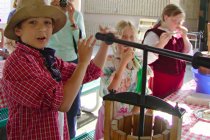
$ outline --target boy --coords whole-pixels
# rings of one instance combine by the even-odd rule
[[[7,135],[8,139],[15,139],[26,140],[30,139],[69,140],[68,128],[66,118],[66,113],[71,106],[77,94],[81,84],[98,78],[102,73],[101,69],[106,58],[107,50],[107,46],[102,46],[93,60],[90,61],[95,41],[90,37],[86,40],[78,41],[78,64],[68,63],[59,59],[54,56],[55,51],[49,48],[45,48],[52,34],[57,32],[65,25],[66,17],[64,13],[57,8],[46,4],[43,0],[21,0],[16,10],[17,10],[7,25],[5,31],[5,35],[6,37],[17,41],[16,50],[10,55],[6,61],[3,74],[2,85],[3,91],[7,101],[9,112],[9,117],[7,125]]]

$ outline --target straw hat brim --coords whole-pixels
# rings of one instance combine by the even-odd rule
[[[18,38],[19,37],[15,34],[15,30],[14,30],[17,24],[26,19],[36,17],[45,17],[52,18],[54,21],[53,34],[57,32],[65,25],[66,21],[66,16],[64,12],[57,8],[52,6],[44,5],[40,5],[38,6],[30,6],[24,7],[16,11],[15,13],[10,20],[5,29],[4,35],[8,38],[13,40],[17,40]]]

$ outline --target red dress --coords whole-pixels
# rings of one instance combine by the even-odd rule
[[[159,54],[159,58],[156,61],[149,65],[152,67],[152,68],[154,72],[154,76],[150,81],[150,85],[149,85],[152,90],[154,96],[161,97],[159,98],[164,98],[174,92],[181,88],[181,87],[183,83],[184,75],[185,74],[186,62],[185,61],[172,58],[160,55]],[[184,46],[183,38],[180,36],[181,37],[176,37],[172,36],[172,37],[164,48],[165,49],[166,49],[178,52],[183,52]],[[166,31],[157,28],[153,28],[149,30],[148,30],[145,35],[149,32],[152,31],[157,35],[160,37],[161,34]]]

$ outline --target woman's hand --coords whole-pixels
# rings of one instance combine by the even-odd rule
[[[187,36],[188,30],[187,28],[181,25],[179,26],[178,26],[177,30],[181,33],[182,37],[186,37]]]
[[[74,16],[75,8],[72,2],[68,2],[67,6],[67,10],[69,15],[69,19],[72,24],[75,24]]]
[[[97,40],[93,39],[93,36],[91,36],[86,40],[87,39],[79,40],[78,45],[78,59],[79,63],[84,63],[88,65],[91,59],[92,54],[94,45],[95,45],[96,41]]]
[[[164,48],[165,46],[172,37],[173,36],[169,33],[164,32],[164,33],[161,34],[159,43],[158,47],[160,48]]]
[[[184,48],[182,52],[185,53],[191,53],[192,51],[192,45],[187,35],[188,29],[185,27],[181,25],[177,28],[177,29],[180,33],[183,39],[184,43]]]

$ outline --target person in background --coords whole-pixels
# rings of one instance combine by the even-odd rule
[[[5,38],[5,46],[8,51],[8,55],[12,53],[15,49],[16,42],[13,40],[11,40],[7,38]],[[7,20],[7,24],[9,21],[16,11],[16,8],[18,4],[20,1],[21,0],[14,0],[13,3],[13,8],[14,8],[9,14]]]
[[[13,8],[14,8],[9,14],[7,20],[7,24],[9,21],[16,11],[17,6],[20,0],[14,0],[13,3]]]
[[[55,55],[61,58],[65,61],[71,63],[69,62],[77,63],[78,61],[77,48],[77,43],[80,38],[86,38],[84,22],[83,16],[82,15],[79,11],[75,10],[74,3],[73,5],[73,0],[67,0],[66,6],[62,7],[62,5],[60,5],[60,0],[51,0],[51,5],[55,6],[62,10],[66,15],[67,17],[67,21],[64,27],[58,32],[53,35],[50,40],[48,46],[56,50],[56,51]],[[80,110],[81,105],[80,96],[82,88],[82,85],[76,97],[72,106],[67,114],[69,131],[71,138],[74,138],[76,134],[77,126],[77,115],[80,116],[81,112],[81,108]]]
[[[142,60],[138,59],[135,53],[135,49],[130,47],[119,44],[114,44],[113,49],[113,54],[109,55],[108,55],[104,68],[104,74],[101,78],[100,91],[100,96],[104,96],[108,94],[111,90],[115,90],[117,92],[116,94],[120,92],[136,92],[137,90],[137,85],[142,83],[136,82],[142,77],[137,75],[138,71],[141,69],[142,65]],[[136,42],[137,40],[137,31],[133,24],[129,21],[125,21],[123,20],[119,22],[118,23],[116,27],[116,36],[120,39],[126,40],[127,41]],[[139,107],[122,103],[116,102],[115,101],[114,108],[114,115],[115,117],[124,115],[130,113],[135,113],[139,112]],[[95,137],[94,135],[95,140],[98,140],[104,137],[104,106],[103,102],[102,105],[99,110],[98,114],[98,118],[95,130]],[[153,75],[152,70],[151,70],[148,65],[148,79]],[[101,32],[108,32],[106,28],[101,28]],[[145,94],[149,94],[151,93],[149,89],[147,87],[147,93]],[[102,41],[101,46],[103,46],[106,44]]]
[[[21,0],[17,8],[15,13],[10,20],[5,29],[5,37],[17,41],[15,50],[7,59],[4,66],[2,82],[1,81],[3,93],[6,98],[9,112],[7,126],[7,138],[10,139],[26,140],[33,139],[64,140],[70,140],[68,129],[66,114],[70,108],[82,84],[96,79],[102,75],[102,70],[106,57],[108,48],[105,46],[101,46],[93,60],[91,60],[94,45],[96,41],[92,36],[87,39],[83,39],[78,42],[78,64],[70,63],[64,61],[54,56],[55,50],[46,47],[51,36],[53,34],[62,29],[66,22],[66,16],[62,11],[55,7],[46,4],[45,0]]]
[[[185,19],[185,14],[183,10],[178,6],[173,4],[169,4],[164,8],[162,13],[160,22],[151,29],[148,30],[145,34],[144,41],[143,39],[143,44],[144,44],[155,47],[174,51],[182,53],[187,53],[191,52],[192,46],[187,36],[187,32],[188,32],[187,28],[183,26],[183,23]],[[156,61],[150,64],[154,72],[154,76],[155,77],[151,78],[150,85],[151,90],[152,88],[153,95],[158,97],[160,98],[164,98],[182,87],[185,71],[186,64],[185,61],[180,60],[156,54],[155,54],[158,58]]]

